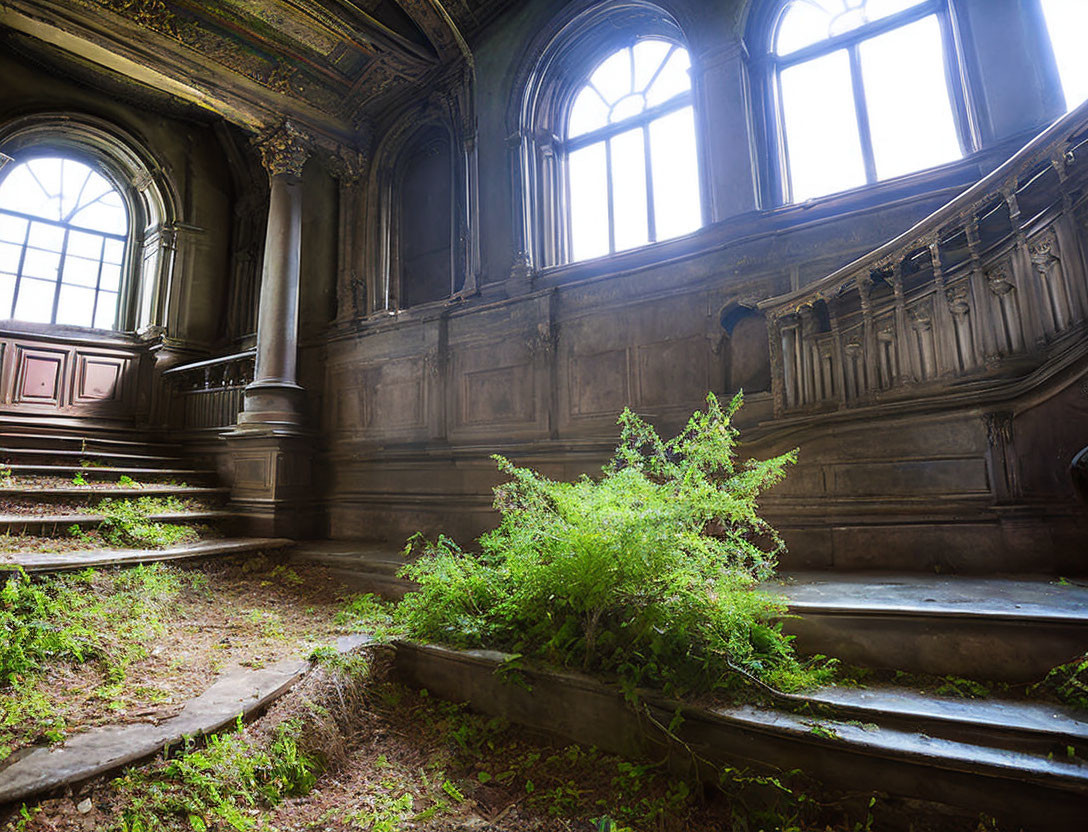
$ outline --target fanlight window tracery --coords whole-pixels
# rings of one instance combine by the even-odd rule
[[[11,165],[0,180],[0,317],[25,321],[112,329],[117,326],[129,225],[128,210],[123,196],[107,178],[84,162],[64,157],[41,157]]]
[[[949,84],[950,32],[944,0],[789,0],[782,6],[773,32],[771,49],[786,200],[797,202],[929,168],[959,159],[963,154],[954,88]]]
[[[573,100],[566,126],[567,172],[571,260],[584,260],[687,234],[700,227],[702,218],[689,57],[684,48],[663,39],[643,39],[612,54],[597,66]]]

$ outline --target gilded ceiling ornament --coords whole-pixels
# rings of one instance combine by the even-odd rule
[[[300,176],[304,165],[311,154],[310,144],[305,134],[288,121],[284,121],[270,131],[254,138],[253,143],[261,155],[262,164],[271,176],[282,175]]]

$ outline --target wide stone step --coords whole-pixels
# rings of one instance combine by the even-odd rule
[[[109,467],[166,468],[184,465],[176,456],[157,455],[121,452],[108,452],[95,450],[23,448],[19,447],[0,447],[0,458],[5,464],[14,466],[19,465],[29,466],[40,465],[74,465],[81,466],[85,461]]]
[[[1040,578],[1036,580],[923,575],[793,573],[765,588],[786,596],[793,617],[784,620],[784,630],[796,636],[795,644],[802,653],[831,655],[849,663],[886,669],[1014,682],[1038,681],[1051,668],[1088,652],[1088,586]]]
[[[134,499],[142,497],[174,497],[220,503],[229,497],[230,489],[225,487],[160,484],[151,484],[140,486],[123,486],[108,484],[100,484],[96,486],[70,486],[39,488],[19,484],[0,487],[0,501],[12,505],[34,506],[44,504],[61,504],[77,506],[95,505],[105,499]]]
[[[403,547],[383,542],[352,540],[300,541],[291,552],[292,560],[319,565],[328,569],[331,574],[347,586],[359,592],[376,594],[389,600],[400,600],[412,587],[412,582],[396,577],[397,572],[404,564]]]
[[[148,453],[169,456],[177,456],[180,451],[179,445],[157,440],[142,440],[129,433],[124,435],[130,438],[115,438],[77,433],[21,432],[6,430],[0,432],[0,446],[15,449],[58,450],[75,451],[99,451],[105,453]]]
[[[104,520],[103,515],[91,513],[67,514],[0,514],[0,535],[21,535],[46,537],[67,535],[74,525],[83,531],[96,529]],[[229,522],[238,516],[231,512],[211,509],[176,512],[163,512],[151,514],[147,517],[148,521],[178,525],[213,524]]]
[[[164,561],[190,560],[283,550],[293,545],[293,541],[281,538],[244,538],[212,540],[160,549],[95,549],[59,552],[1,553],[0,568],[20,567],[27,572],[36,573],[55,572],[82,569],[127,566]]]
[[[216,476],[215,472],[205,470],[162,468],[84,466],[76,465],[12,465],[6,466],[12,475],[17,478],[26,476],[57,477],[66,480],[72,480],[79,474],[86,482],[115,482],[125,475],[137,482],[157,483],[170,482],[189,482],[204,484],[215,481]]]

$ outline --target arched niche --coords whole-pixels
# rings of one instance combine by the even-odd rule
[[[743,390],[747,393],[769,391],[771,386],[771,372],[767,323],[765,317],[758,310],[743,304],[735,303],[723,308],[719,320],[727,338],[726,389],[731,392]]]

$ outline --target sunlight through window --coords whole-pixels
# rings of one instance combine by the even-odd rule
[[[24,321],[61,324],[110,329],[116,327],[128,228],[127,210],[122,195],[105,177],[88,165],[75,160],[56,157],[38,158],[10,166],[0,183],[0,316]]]
[[[567,171],[570,200],[571,260],[584,260],[680,236],[700,228],[702,218],[688,54],[683,48],[664,40],[647,39],[616,52],[599,64],[571,104],[567,126]]]
[[[1064,96],[1067,111],[1076,107],[1088,99],[1088,51],[1085,40],[1088,33],[1088,0],[1042,0],[1042,6]]]

